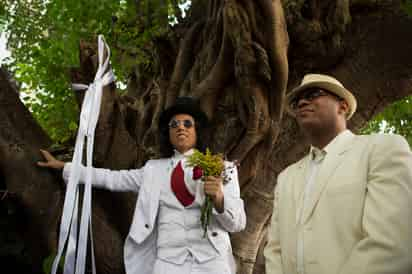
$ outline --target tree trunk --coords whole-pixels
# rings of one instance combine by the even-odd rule
[[[255,0],[204,1],[194,1],[187,17],[169,33],[170,41],[163,37],[156,42],[158,73],[142,82],[141,75],[132,75],[127,96],[120,96],[115,93],[113,85],[105,88],[100,119],[96,131],[95,166],[116,169],[140,167],[149,158],[158,157],[157,134],[157,122],[160,111],[173,103],[177,96],[188,95],[199,98],[213,125],[206,136],[212,151],[224,153],[229,159],[240,161],[239,177],[248,220],[246,230],[230,235],[240,274],[264,274],[263,248],[266,242],[266,234],[272,210],[273,192],[277,174],[286,166],[303,156],[307,148],[294,121],[282,112],[285,92],[297,84],[304,73],[311,71],[328,73],[337,76],[358,99],[359,108],[349,125],[355,132],[388,104],[412,93],[412,22],[400,8],[400,1],[351,1],[315,0],[305,1]],[[30,252],[35,269],[40,269],[42,260],[56,250],[58,225],[65,191],[59,175],[36,167],[35,162],[40,159],[38,149],[47,147],[51,143],[21,103],[5,72],[0,70],[0,175],[2,187],[12,193],[2,199],[16,208],[16,227]],[[136,197],[131,194],[110,193],[102,190],[94,190],[93,219],[94,239],[98,273],[123,273],[122,245],[128,231]],[[89,71],[95,71],[95,45],[81,43],[81,67],[72,73],[73,82],[90,83],[94,77]],[[173,45],[173,39],[179,41],[179,45]]]

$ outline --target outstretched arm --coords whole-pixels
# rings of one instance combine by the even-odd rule
[[[138,192],[143,181],[143,176],[145,167],[139,169],[114,171],[112,170],[100,168],[92,168],[93,175],[93,179],[92,184],[97,187],[104,188],[113,191],[129,191]],[[51,154],[45,150],[40,150],[46,161],[42,162],[43,161],[37,162],[38,166],[50,168],[59,170],[63,170],[63,178],[67,183],[70,177],[71,169],[71,163],[66,163],[58,160]],[[82,166],[80,168],[80,183],[84,183],[86,176],[86,167]]]

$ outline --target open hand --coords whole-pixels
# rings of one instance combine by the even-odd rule
[[[40,149],[40,151],[45,159],[47,160],[45,161],[46,162],[42,161],[37,162],[37,164],[38,166],[50,168],[55,169],[63,169],[65,164],[63,161],[58,160],[51,154],[48,151]]]

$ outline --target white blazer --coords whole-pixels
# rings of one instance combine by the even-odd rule
[[[396,135],[354,135],[347,131],[340,142],[328,151],[318,171],[308,205],[303,213],[301,226],[297,224],[296,213],[302,205],[302,195],[305,185],[309,163],[308,156],[285,169],[278,177],[271,225],[268,236],[269,240],[265,249],[266,265],[266,274],[297,274],[297,245],[298,233],[304,234],[304,274],[412,274],[412,154],[405,139]]]
[[[170,183],[170,159],[161,159],[157,160],[149,160],[141,169],[113,171],[107,169],[93,168],[93,186],[104,188],[113,191],[128,191],[139,192],[132,223],[124,247],[124,261],[127,274],[152,274],[155,258],[156,260],[156,247],[157,229],[154,229],[156,222],[156,218],[158,214],[160,191],[162,187],[165,183]],[[237,170],[234,166],[233,173],[228,174],[231,178],[230,182],[224,185],[224,212],[220,214],[214,211],[212,220],[209,227],[207,235],[214,247],[220,252],[222,256],[226,256],[233,267],[232,272],[235,273],[233,256],[228,232],[237,232],[243,230],[246,225],[246,216],[243,201],[240,197],[240,193]],[[63,175],[64,180],[67,181],[70,174],[70,165],[69,163],[64,166]],[[80,182],[85,178],[85,167],[81,171]],[[230,164],[226,162],[226,166]]]

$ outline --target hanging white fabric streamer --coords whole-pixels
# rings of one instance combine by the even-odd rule
[[[64,274],[84,274],[85,272],[88,232],[90,228],[92,273],[96,273],[93,247],[91,221],[92,179],[92,162],[95,130],[99,115],[103,88],[115,80],[114,74],[111,69],[107,70],[109,64],[110,54],[110,50],[104,40],[103,35],[98,35],[98,68],[94,80],[90,85],[78,84],[73,84],[74,90],[82,90],[87,89],[82,106],[80,117],[79,126],[71,168],[70,177],[67,185],[60,228],[58,247],[58,251],[53,263],[51,274],[56,274],[60,259],[61,259],[67,240],[67,248],[64,261]],[[83,149],[85,141],[87,139],[86,156],[86,176],[80,222],[80,230],[78,231],[78,202],[79,197],[78,192],[78,188],[81,164],[83,157]],[[107,56],[104,60],[104,48],[107,52]]]

